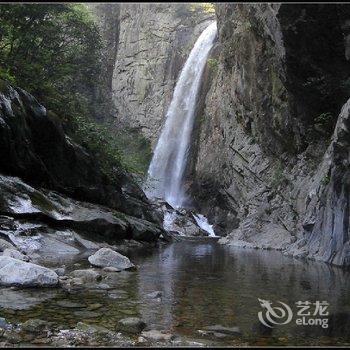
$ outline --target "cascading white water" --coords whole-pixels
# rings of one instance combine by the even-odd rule
[[[204,215],[200,214],[192,214],[198,225],[201,228],[209,234],[209,236],[214,237],[216,236],[212,225],[209,224],[207,219]]]
[[[161,198],[165,200],[174,207],[181,207],[185,200],[185,192],[183,186],[183,177],[186,166],[189,147],[193,128],[197,96],[200,88],[201,79],[209,52],[212,47],[217,31],[216,22],[212,22],[202,33],[197,40],[182,70],[178,81],[176,85],[171,103],[166,116],[166,121],[155,149],[154,154],[148,172],[148,177],[146,193],[150,198]]]

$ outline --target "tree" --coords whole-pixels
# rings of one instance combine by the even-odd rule
[[[75,100],[84,98],[87,102],[93,93],[95,81],[99,75],[101,43],[101,39],[97,28],[85,6],[77,4],[2,4],[0,8],[0,75],[33,94],[49,108],[61,113],[82,104]]]

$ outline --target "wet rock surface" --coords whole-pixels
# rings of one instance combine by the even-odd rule
[[[127,333],[136,334],[140,333],[146,326],[145,322],[139,318],[135,317],[127,317],[129,318],[122,319],[119,321],[116,327],[117,330],[123,331]]]
[[[63,195],[53,192],[41,190],[37,190],[23,182],[18,178],[8,177],[0,175],[0,188],[2,192],[2,197],[0,203],[0,210],[3,212],[18,218],[24,218],[41,221],[54,227],[59,227],[71,229],[79,232],[83,232],[86,236],[93,236],[95,240],[99,238],[101,239],[120,240],[124,238],[131,238],[148,241],[156,241],[162,230],[159,226],[153,223],[127,215],[109,208],[86,202],[77,201]],[[85,240],[77,235],[78,243],[89,250],[98,247],[92,243]],[[39,225],[28,226],[25,228],[40,231]],[[16,226],[12,219],[8,219],[13,226],[7,230],[11,232]],[[1,225],[6,230],[6,226]]]
[[[0,256],[0,284],[5,286],[18,285],[26,287],[52,287],[58,285],[58,276],[54,271],[44,267],[5,256]]]
[[[214,325],[212,326],[208,326],[203,329],[205,330],[199,330],[198,332],[204,336],[211,335],[218,338],[233,337],[239,337],[243,335],[238,327],[226,327],[219,325]]]
[[[133,268],[136,266],[130,262],[129,258],[126,257],[119,253],[112,250],[113,249],[105,248],[101,248],[101,249],[97,251],[94,255],[91,255],[88,259],[91,264],[95,266],[102,267],[113,267],[120,271],[123,270]]]
[[[152,206],[159,214],[163,219],[163,226],[164,230],[161,237],[165,240],[170,241],[179,240],[183,237],[205,237],[209,235],[209,233],[201,228],[196,221],[194,217],[195,213],[192,209],[178,208],[174,208],[168,203],[163,200],[157,198],[152,200]]]
[[[165,331],[152,330],[148,330],[150,331],[143,331],[141,334],[141,336],[147,339],[157,342],[161,341],[168,342],[171,340],[172,340],[176,337],[173,334],[164,332]]]
[[[36,187],[46,187],[58,191],[76,199],[101,204],[150,221],[157,223],[159,219],[149,209],[147,200],[142,191],[129,175],[120,171],[116,173],[117,180],[114,184],[103,174],[91,155],[83,148],[75,143],[63,132],[63,128],[59,120],[50,115],[42,105],[31,95],[21,89],[17,89],[5,84],[0,95],[1,114],[0,133],[0,172],[5,174],[19,177]]]

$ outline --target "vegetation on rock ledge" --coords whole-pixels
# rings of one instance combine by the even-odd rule
[[[123,144],[128,133],[119,131],[119,136],[124,135],[124,139],[118,140],[115,130],[107,126],[97,124],[94,120],[94,104],[96,92],[101,74],[101,64],[103,45],[98,28],[86,6],[82,4],[38,4],[34,6],[30,4],[6,4],[0,6],[0,77],[12,84],[18,86],[34,95],[47,109],[59,117],[63,122],[67,133],[76,141],[84,146],[96,156],[97,163],[108,176],[112,176],[115,171],[125,170],[140,173],[146,172],[144,164],[139,165],[134,159],[148,159],[142,154],[138,154],[139,146],[129,153],[121,148],[127,145]]]

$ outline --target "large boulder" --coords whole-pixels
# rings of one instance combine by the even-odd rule
[[[136,334],[142,332],[142,330],[146,327],[146,323],[144,321],[137,317],[129,317],[119,320],[119,321],[116,327],[118,331],[122,331],[127,333]]]
[[[75,200],[65,195],[56,192],[34,188],[18,178],[0,175],[0,211],[15,217],[21,216],[36,220],[36,225],[23,225],[10,217],[0,217],[0,231],[7,235],[9,232],[24,236],[35,236],[41,233],[45,236],[45,240],[52,240],[43,245],[49,255],[60,251],[60,255],[80,253],[70,246],[74,241],[74,248],[98,249],[100,247],[85,238],[96,241],[109,240],[113,242],[122,239],[131,238],[142,241],[156,241],[163,231],[157,224],[135,217],[130,216],[123,213],[101,205]],[[57,235],[47,235],[48,231],[47,224],[56,228],[69,229],[73,237],[68,240],[56,239]],[[0,239],[0,252],[6,248],[14,248],[11,244]],[[40,228],[37,222],[38,220],[46,222],[45,227]],[[85,237],[80,237],[77,231]]]
[[[0,173],[13,176],[17,176],[33,186],[41,186],[58,191],[76,199],[104,205],[121,211],[133,216],[160,224],[160,219],[151,208],[146,196],[130,175],[120,168],[115,171],[113,180],[106,176],[92,154],[86,149],[77,144],[65,134],[62,124],[59,118],[46,110],[34,97],[25,91],[8,85],[0,80]]]
[[[30,260],[29,257],[23,254],[17,250],[15,249],[8,249],[8,248],[3,251],[2,256],[10,257],[15,259],[23,261],[27,261],[28,262]]]
[[[125,256],[117,252],[116,252],[109,248],[102,248],[95,253],[96,254],[91,255],[88,259],[91,264],[98,267],[113,267],[119,270],[123,270],[133,268],[135,265]]]
[[[11,257],[4,256],[0,256],[0,284],[8,286],[14,285],[18,285],[28,287],[47,287],[56,286],[58,283],[58,276],[53,270],[34,264],[15,259]]]

